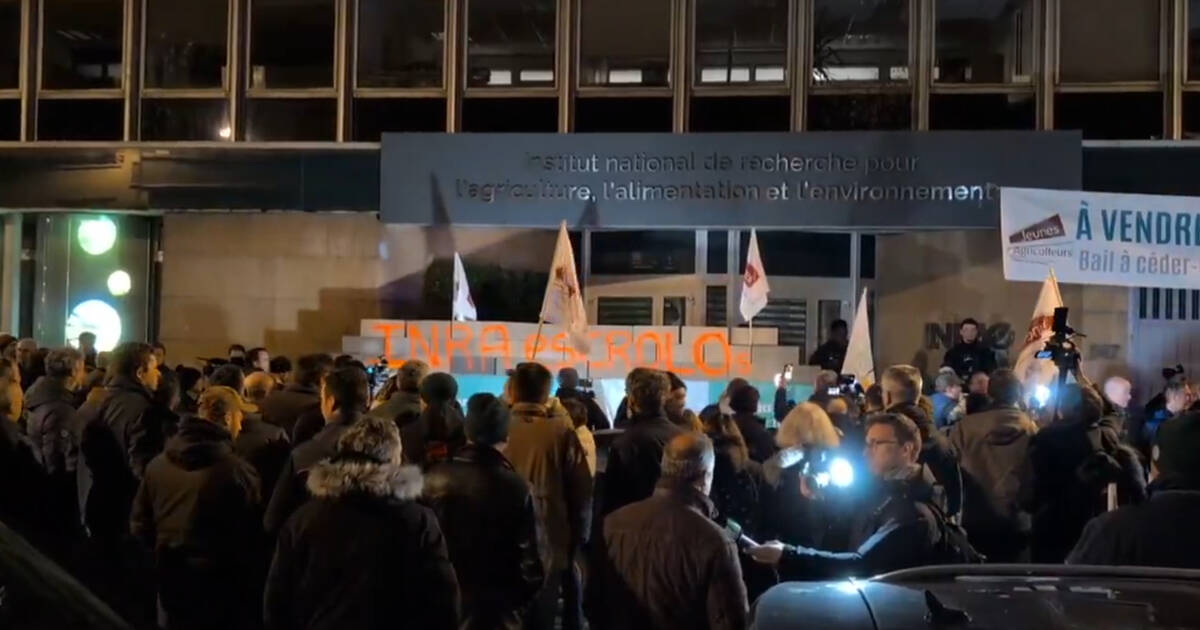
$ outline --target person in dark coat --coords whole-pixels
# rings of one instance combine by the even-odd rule
[[[989,379],[990,396],[995,402],[993,408],[982,413],[969,415],[950,428],[949,440],[962,465],[964,488],[963,525],[973,545],[993,562],[1027,562],[1030,530],[1030,515],[1021,508],[1020,501],[1032,481],[1029,463],[1029,448],[1038,426],[1019,406],[1023,396],[1022,385],[1012,370],[999,369]]]
[[[109,382],[102,394],[91,399],[78,410],[72,422],[80,454],[77,463],[77,490],[81,516],[92,537],[102,546],[125,537],[128,531],[128,517],[133,499],[146,464],[162,450],[164,443],[163,428],[147,421],[147,411],[153,403],[152,394],[158,387],[159,374],[151,346],[130,341],[117,347],[108,366]]]
[[[823,370],[829,370],[840,373],[844,362],[848,346],[848,326],[845,320],[838,319],[831,324],[827,341],[819,346],[809,358],[808,362],[809,366],[818,366]]]
[[[423,469],[430,465],[449,460],[456,451],[464,445],[466,440],[463,429],[463,417],[456,404],[457,383],[451,375],[439,372],[428,375],[421,381],[420,394],[424,407],[417,422],[408,422],[400,428],[406,463],[419,466]]]
[[[492,394],[481,393],[473,395],[467,404],[466,435],[469,442],[448,461],[434,465],[425,476],[424,502],[434,510],[445,537],[462,596],[461,630],[520,630],[523,626],[525,613],[542,587],[545,575],[539,553],[536,514],[529,484],[515,470],[502,451],[508,438],[509,410]]]
[[[176,411],[182,415],[194,415],[198,410],[198,399],[206,384],[203,374],[200,370],[190,367],[180,366],[175,370],[179,381],[180,401]]]
[[[417,503],[424,483],[419,469],[400,465],[402,448],[398,429],[391,420],[367,416],[339,434],[332,457],[314,464],[305,484],[314,499],[295,512],[281,531],[266,585],[263,607],[267,630],[380,630],[400,627],[427,630],[456,630],[458,626],[458,587],[445,540],[433,511]],[[355,367],[334,372],[360,372]]]
[[[285,461],[264,515],[264,528],[270,534],[278,533],[292,513],[307,501],[310,495],[305,484],[309,473],[318,463],[334,455],[339,437],[362,418],[369,396],[367,377],[361,370],[351,367],[333,371],[325,375],[321,388],[321,409],[327,419],[325,427],[309,441],[296,446]]]
[[[244,381],[245,398],[253,409],[243,414],[240,428],[234,440],[234,449],[237,454],[253,466],[259,475],[263,497],[271,497],[281,471],[291,451],[290,443],[286,434],[282,428],[266,422],[262,419],[259,406],[266,398],[274,387],[275,382],[271,374],[260,371],[248,374]]]
[[[839,448],[840,438],[827,413],[815,403],[805,402],[792,409],[784,419],[776,435],[776,441],[781,450],[769,459],[762,467],[765,484],[762,506],[763,523],[755,533],[758,540],[777,539],[789,544],[816,547],[828,546],[832,544],[828,537],[832,516],[831,503],[819,500],[803,486],[804,470],[808,460]]]
[[[421,383],[429,373],[430,368],[423,360],[411,359],[403,364],[397,373],[376,399],[377,404],[368,414],[372,416],[393,420],[401,430],[409,422],[419,418],[422,408],[420,392]]]
[[[705,433],[713,443],[715,458],[714,476],[710,494],[718,519],[722,521],[731,519],[737,522],[749,537],[758,537],[763,525],[764,482],[762,465],[750,459],[747,446],[736,424],[730,416],[722,414],[714,417],[705,424]]]
[[[1108,484],[1115,483],[1120,503],[1139,503],[1144,497],[1143,473],[1134,456],[1122,448],[1118,430],[1102,422],[1103,401],[1092,387],[1069,384],[1058,395],[1059,416],[1049,425],[1040,430],[1029,445],[1033,482],[1022,503],[1032,514],[1032,561],[1039,563],[1061,563],[1074,547],[1088,521],[1106,511]]]
[[[20,370],[21,377],[20,384],[23,391],[27,391],[40,376],[44,375],[44,356],[38,357],[39,349],[35,339],[25,338],[16,343],[14,358]]]
[[[737,377],[730,380],[726,388],[719,397],[717,402],[707,405],[700,411],[699,415],[702,422],[708,421],[709,417],[719,413],[724,413],[732,416],[735,412],[730,408],[729,403],[730,397],[733,391],[749,384],[747,380],[741,377]]]
[[[610,445],[604,476],[604,490],[600,514],[607,515],[628,504],[645,499],[652,494],[660,474],[663,449],[667,442],[683,431],[665,416],[665,405],[669,390],[669,380],[663,372],[647,368],[635,368],[626,378],[626,394],[631,414],[630,427]]]
[[[1200,569],[1200,540],[1189,527],[1181,525],[1200,522],[1200,428],[1200,412],[1192,411],[1167,421],[1160,427],[1148,500],[1140,505],[1129,505],[1101,515],[1089,521],[1076,545],[1065,561],[1070,564],[1125,566],[1144,566],[1193,569]]]
[[[959,331],[960,339],[945,355],[942,366],[951,368],[964,381],[969,381],[974,372],[983,372],[989,374],[996,369],[996,362],[995,353],[981,337],[980,324],[970,317],[962,321]]]
[[[51,351],[46,358],[46,375],[40,378],[25,394],[25,406],[28,413],[26,432],[35,449],[39,462],[56,487],[74,487],[73,479],[68,479],[67,458],[71,443],[70,426],[75,410],[73,406],[77,390],[86,375],[82,356],[76,349],[65,347]]]
[[[260,409],[264,422],[283,428],[288,435],[293,435],[293,430],[300,416],[309,411],[320,409],[321,398],[319,389],[323,378],[331,369],[332,362],[328,355],[314,354],[300,357],[297,362],[296,370],[292,374],[293,380],[281,390],[275,391],[264,401]]]
[[[676,435],[663,450],[662,474],[651,496],[622,508],[605,518],[603,537],[595,542],[587,601],[590,621],[597,630],[640,630],[681,629],[739,630],[747,627],[748,601],[735,543],[712,519],[714,508],[708,494],[713,479],[716,456],[711,441],[701,433],[689,432]]]
[[[758,390],[753,386],[748,384],[730,391],[729,404],[735,421],[746,442],[752,460],[761,463],[769,459],[776,451],[774,440],[757,414],[760,396]]]
[[[949,442],[943,433],[938,431],[928,413],[918,405],[923,381],[921,374],[916,368],[906,365],[899,365],[886,369],[881,379],[881,384],[885,408],[888,413],[897,413],[906,416],[915,423],[921,432],[921,450],[918,463],[928,467],[934,477],[936,483],[942,486],[946,498],[947,516],[953,518],[961,513],[963,498],[961,470],[956,456]]]
[[[881,413],[868,419],[867,450],[868,465],[874,477],[879,481],[872,507],[860,511],[854,520],[848,551],[831,551],[801,546],[792,546],[774,540],[747,550],[754,559],[764,564],[777,567],[782,580],[809,580],[851,576],[864,577],[901,569],[940,563],[938,547],[943,535],[939,512],[944,504],[927,467],[919,465],[920,433],[915,423],[901,414]]]
[[[253,468],[234,453],[231,429],[237,427],[240,415],[249,409],[234,390],[223,386],[210,387],[201,397],[198,414],[184,420],[164,451],[149,464],[139,487],[130,518],[130,530],[153,552],[157,579],[160,626],[167,629],[250,628],[256,618],[254,583],[247,579],[261,538],[257,520],[260,501],[259,480]]]
[[[12,359],[0,358],[0,521],[36,544],[46,543],[55,544],[52,536],[60,531],[49,521],[50,511],[39,509],[45,499],[46,490],[35,447],[21,431],[12,410],[19,410],[19,400],[20,390],[18,369]]]
[[[607,416],[596,400],[594,393],[579,390],[580,380],[578,371],[573,368],[568,367],[560,370],[557,377],[559,386],[554,395],[559,401],[578,400],[584,405],[587,412],[587,426],[589,430],[594,431],[611,428]]]

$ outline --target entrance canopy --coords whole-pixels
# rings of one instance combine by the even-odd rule
[[[381,161],[381,218],[388,223],[554,228],[563,220],[590,228],[741,228],[893,230],[994,228],[998,225],[999,185],[1077,190],[1081,187],[1081,142],[1078,132],[882,132],[665,134],[384,134]]]

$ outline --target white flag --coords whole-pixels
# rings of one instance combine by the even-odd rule
[[[1019,380],[1032,392],[1032,388],[1037,385],[1048,385],[1057,375],[1057,369],[1050,359],[1037,359],[1035,355],[1044,349],[1045,343],[1052,335],[1053,314],[1056,308],[1064,306],[1055,275],[1052,269],[1042,285],[1036,305],[1031,318],[1024,344],[1014,364],[1014,371]]]
[[[477,321],[477,310],[472,298],[466,276],[464,267],[459,254],[455,251],[454,259],[453,294],[452,317],[453,321]]]
[[[864,389],[869,387],[876,382],[875,370],[870,336],[867,298],[868,290],[864,289],[856,311],[853,325],[850,334],[847,350],[841,372],[845,374],[853,374]]]
[[[752,229],[746,261],[740,305],[740,312],[744,320],[749,321],[767,305],[770,288],[761,259],[755,230]]]
[[[575,350],[583,354],[588,354],[590,350],[587,316],[578,281],[573,252],[565,221],[561,223],[540,316],[543,321],[558,324],[565,328]]]

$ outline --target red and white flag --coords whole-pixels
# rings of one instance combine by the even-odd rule
[[[590,351],[587,316],[577,276],[573,251],[565,221],[561,223],[540,317],[543,321],[560,325],[564,327],[575,350],[587,355]]]
[[[761,311],[768,304],[769,283],[762,262],[756,235],[756,231],[752,228],[743,279],[743,284],[739,310],[744,320],[749,321]]]
[[[470,293],[464,267],[459,254],[455,251],[454,260],[453,294],[452,317],[454,321],[477,321],[477,310]]]
[[[1039,385],[1048,385],[1057,376],[1057,369],[1050,359],[1037,359],[1036,354],[1044,349],[1045,343],[1052,335],[1053,317],[1055,309],[1064,306],[1056,277],[1051,269],[1043,283],[1029,325],[1024,344],[1014,363],[1014,371],[1019,380],[1029,388]]]

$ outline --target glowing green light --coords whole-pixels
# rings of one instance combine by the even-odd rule
[[[126,272],[122,270],[118,270],[109,275],[107,279],[107,286],[110,293],[114,296],[120,297],[128,294],[131,289],[132,281],[130,275]]]
[[[66,321],[65,332],[66,339],[73,340],[77,339],[82,332],[88,331],[96,334],[96,341],[95,346],[98,351],[110,351],[119,343],[122,331],[121,317],[113,307],[105,301],[94,299],[81,302],[72,309]]]
[[[79,243],[82,249],[90,255],[99,255],[109,251],[115,243],[117,236],[117,227],[113,221],[107,217],[97,217],[80,221],[77,234]]]

